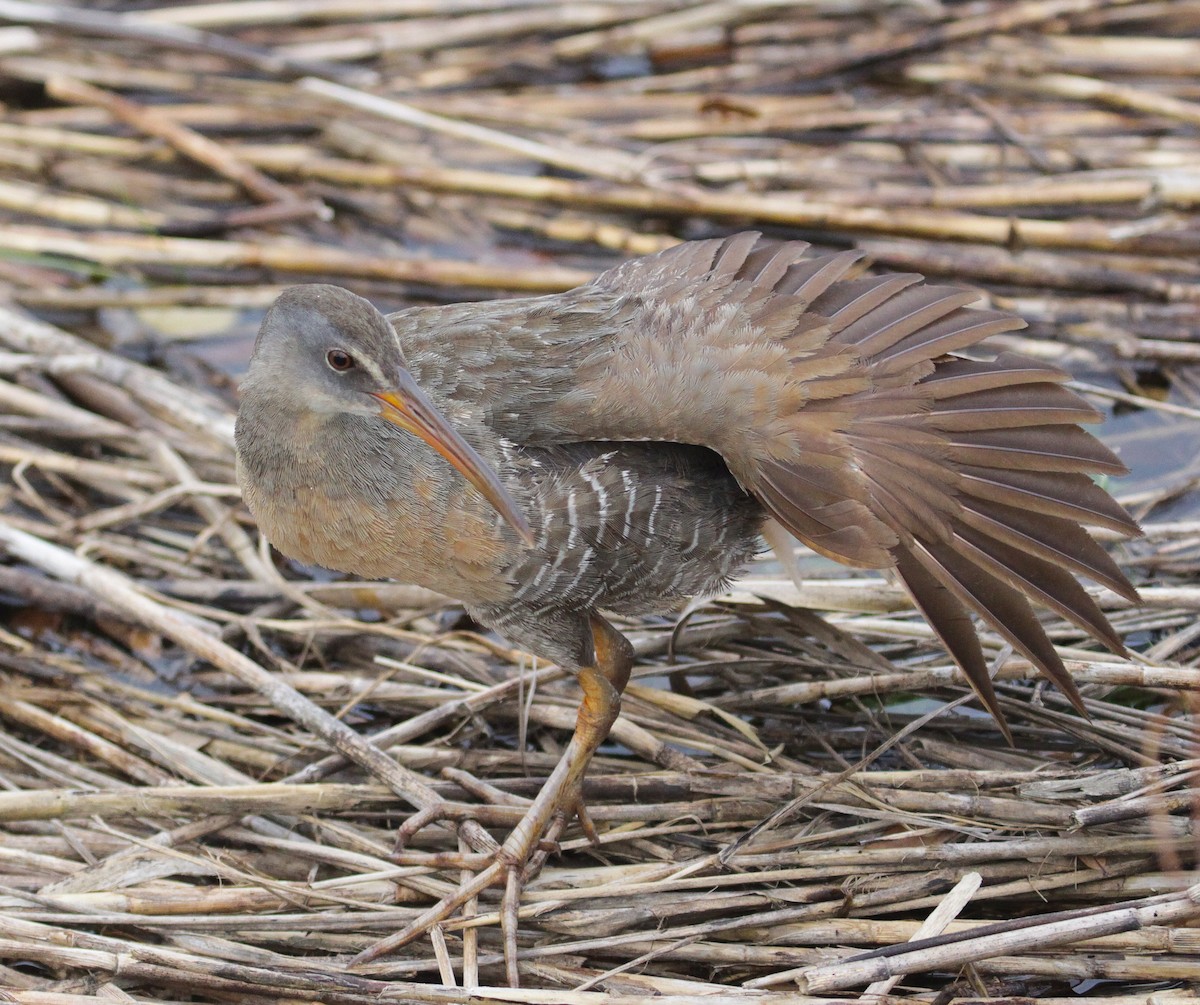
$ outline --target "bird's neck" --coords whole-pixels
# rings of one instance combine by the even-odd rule
[[[296,409],[270,415],[272,425],[288,421],[295,434],[277,439],[253,433],[264,417],[261,408],[278,406],[244,399],[238,423],[239,466],[255,472],[254,479],[243,479],[246,501],[267,538],[288,557],[368,578],[396,578],[468,599],[501,587],[512,536],[494,510],[448,463],[423,442],[378,418],[347,415],[322,415]],[[499,439],[481,428],[458,428],[489,463],[501,464]]]

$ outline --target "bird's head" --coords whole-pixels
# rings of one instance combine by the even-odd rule
[[[431,401],[408,370],[400,343],[389,321],[368,301],[338,286],[315,284],[285,289],[263,320],[242,391],[267,390],[276,401],[281,394],[289,403],[315,413],[356,415],[384,420],[424,441],[454,466],[476,488],[527,543],[533,543],[528,522],[494,470],[472,448]]]

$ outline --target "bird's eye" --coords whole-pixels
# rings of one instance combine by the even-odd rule
[[[334,370],[338,372],[345,372],[355,367],[356,363],[352,355],[344,350],[336,348],[328,351],[326,355],[326,359],[329,366]]]

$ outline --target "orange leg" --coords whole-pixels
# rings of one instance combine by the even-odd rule
[[[607,737],[619,713],[622,693],[628,682],[633,662],[633,650],[627,640],[600,616],[591,617],[594,658],[593,665],[582,668],[577,675],[583,694],[572,739],[533,803],[496,854],[491,864],[422,914],[402,930],[364,950],[351,961],[351,965],[369,962],[407,943],[444,919],[481,891],[503,880],[506,886],[500,913],[508,984],[516,988],[518,981],[516,962],[517,913],[520,891],[532,873],[530,866],[540,841],[549,833],[557,836],[571,812],[578,812],[586,833],[594,840],[596,835],[581,805],[582,781],[595,751]]]

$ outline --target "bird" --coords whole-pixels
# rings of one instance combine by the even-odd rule
[[[694,597],[717,594],[768,541],[797,539],[821,555],[898,578],[1011,741],[986,665],[976,619],[990,627],[1053,682],[1084,715],[1081,696],[1037,616],[1034,603],[1051,609],[1118,654],[1127,650],[1077,573],[1137,603],[1133,586],[1087,527],[1136,537],[1140,527],[1092,476],[1125,474],[1123,462],[1080,424],[1100,421],[1100,413],[1065,384],[1067,373],[1009,351],[983,352],[983,339],[1025,326],[1015,314],[972,305],[979,293],[906,274],[871,274],[856,250],[817,254],[805,243],[745,233],[691,242],[617,265],[580,287],[553,295],[405,309],[386,316],[364,299],[335,285],[311,284],[285,289],[264,317],[243,384],[236,426],[237,472],[245,501],[265,537],[287,557],[351,574],[420,584],[459,600],[477,622],[577,676],[583,693],[574,737],[529,812],[470,890],[504,879],[508,887],[552,820],[579,808],[583,772],[616,719],[634,652],[609,616],[671,611]],[[463,888],[422,917],[427,926],[465,901]]]

